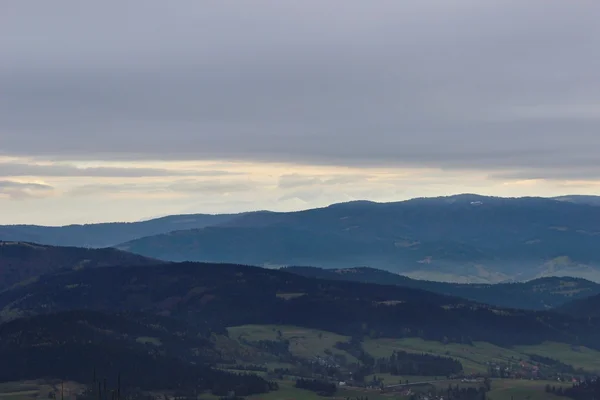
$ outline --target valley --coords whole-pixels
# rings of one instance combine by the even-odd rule
[[[577,398],[593,392],[600,369],[600,322],[596,308],[600,284],[577,276],[539,276],[526,281],[525,276],[545,275],[533,266],[534,273],[514,275],[504,283],[463,283],[413,279],[406,270],[351,266],[363,257],[387,257],[385,241],[397,235],[398,226],[421,235],[415,225],[406,225],[418,215],[433,224],[431,218],[467,218],[472,197],[453,198],[429,199],[384,205],[373,203],[344,204],[298,213],[254,213],[229,216],[216,225],[141,238],[115,248],[65,247],[18,241],[0,241],[0,383],[0,397],[7,399],[59,398],[73,400],[138,400],[156,398],[224,400],[238,398],[275,400],[306,399],[451,399]],[[462,241],[422,245],[423,240],[396,241],[397,254],[434,250],[464,267],[449,269],[463,275],[473,256],[499,261],[488,241],[473,225],[463,232],[453,231],[451,237]],[[552,200],[527,199],[518,201],[491,199],[490,211],[479,205],[477,218],[491,218],[486,212],[501,213],[546,206],[571,218],[579,212],[590,213],[595,206]],[[339,216],[351,214],[371,228],[337,232]],[[553,251],[578,251],[567,258],[592,260],[591,251],[580,243]],[[505,237],[507,229],[525,229],[521,211],[494,234]],[[312,254],[326,266],[328,256],[339,268],[304,266]],[[185,249],[192,248],[213,262],[193,262]],[[269,261],[269,269],[229,260]],[[148,243],[152,251],[135,253],[137,240]],[[443,272],[445,267],[432,261],[421,266]],[[550,234],[568,238],[569,229],[556,229]],[[401,218],[382,231],[379,221]],[[256,258],[261,254],[280,254],[282,258]],[[494,273],[508,275],[511,269],[503,268]],[[512,246],[509,239],[501,246]]]

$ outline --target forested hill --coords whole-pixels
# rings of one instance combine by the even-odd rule
[[[296,212],[255,212],[226,215],[178,215],[131,223],[112,223],[47,227],[27,225],[0,226],[0,240],[33,242],[46,244],[91,247],[112,246],[149,257],[171,261],[227,262],[268,266],[306,265],[334,268],[362,265],[401,273],[416,279],[470,283],[496,283],[510,280],[521,281],[550,276],[573,276],[600,282],[600,255],[596,250],[600,245],[600,210],[596,197],[564,196],[556,199],[540,198],[501,198],[465,194],[438,198],[422,198],[390,203],[356,201]]]
[[[472,300],[501,307],[537,310],[545,310],[557,307],[574,300],[586,298],[600,293],[600,284],[583,279],[566,277],[555,277],[541,278],[526,282],[490,284],[464,284],[418,280],[413,279],[391,272],[365,267],[334,269],[327,269],[312,267],[287,267],[283,270],[304,276],[322,279],[355,281],[360,282],[394,285],[421,289],[443,294],[463,297]]]
[[[110,248],[102,249],[89,249],[73,247],[58,247],[22,242],[6,242],[0,241],[0,290],[4,289],[22,281],[35,278],[42,274],[64,269],[99,267],[119,265],[150,265],[158,263],[158,261],[145,257]]]
[[[116,389],[118,376],[122,377],[124,397],[128,388],[175,390],[206,390],[217,396],[225,396],[233,389],[239,397],[269,391],[269,383],[257,376],[233,374],[210,368],[207,364],[224,361],[209,339],[209,332],[190,327],[183,322],[163,317],[133,313],[111,315],[89,310],[77,310],[61,313],[40,315],[0,324],[0,382],[11,382],[44,378],[65,379],[91,385],[92,390],[99,390],[93,383],[108,379],[109,387]]]
[[[1,318],[9,319],[21,316],[64,311],[76,308],[117,311],[140,311],[174,317],[192,324],[203,323],[214,328],[250,324],[282,324],[316,328],[351,336],[392,337],[421,337],[426,339],[463,342],[484,341],[505,345],[539,343],[545,341],[586,344],[591,347],[598,347],[600,333],[595,321],[579,320],[553,313],[500,309],[457,298],[406,287],[376,285],[354,282],[311,279],[282,271],[228,264],[181,263],[146,267],[114,267],[64,271],[43,276],[37,281],[0,293]]]
[[[120,249],[165,260],[180,261],[228,262],[270,266],[309,265],[334,268],[363,265],[403,274],[416,279],[470,283],[496,283],[509,280],[524,281],[547,276],[574,276],[600,282],[600,230],[600,207],[542,198],[499,198],[470,195],[417,199],[393,203],[354,202],[333,205],[328,207],[297,212],[245,214],[215,226],[142,238],[118,245]]]
[[[600,318],[600,295],[596,295],[587,298],[575,300],[557,308],[557,311],[565,314],[582,318]]]
[[[219,215],[199,214],[174,215],[137,222],[119,222],[60,226],[16,225],[0,225],[0,240],[32,242],[58,246],[99,247],[113,246],[123,242],[147,236],[160,234],[178,230],[195,229],[226,222],[242,214],[223,214]]]

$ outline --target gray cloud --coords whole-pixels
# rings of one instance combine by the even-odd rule
[[[53,187],[45,184],[21,182],[10,181],[4,180],[0,180],[0,197],[3,195],[11,199],[16,200],[35,197],[43,197],[51,193],[54,189]]]
[[[544,0],[483,2],[474,0],[385,1],[291,2],[263,1],[203,4],[190,0],[181,0],[175,8],[157,0],[108,1],[94,4],[63,0],[42,4],[13,0],[0,29],[0,153],[70,158],[133,159],[223,159],[296,162],[362,166],[387,165],[465,169],[514,170],[529,176],[548,166],[561,166],[546,173],[551,179],[567,169],[572,177],[598,168],[600,141],[600,55],[598,51],[600,2],[566,2],[562,0]]]
[[[45,190],[50,190],[53,188],[49,185],[34,183],[26,183],[10,181],[0,181],[0,189],[22,189]]]
[[[347,175],[315,176],[309,175],[304,175],[295,173],[293,174],[284,174],[279,177],[278,188],[283,189],[294,189],[299,187],[314,186],[328,186],[352,184],[356,184],[369,179],[370,175],[366,174],[358,175],[359,174]]]
[[[116,184],[91,184],[78,186],[70,190],[68,194],[72,196],[85,196],[96,195],[101,193],[108,194],[122,193],[139,194],[181,193],[191,195],[198,195],[207,194],[212,195],[246,191],[257,187],[248,181],[236,181],[226,182],[215,180],[181,180],[173,183],[161,182],[141,184],[130,183]]]
[[[0,162],[0,176],[10,177],[27,176],[56,177],[122,177],[126,178],[133,177],[156,177],[179,176],[191,175],[196,176],[217,176],[232,175],[232,172],[215,170],[202,171],[184,170],[173,170],[154,168],[135,168],[113,167],[90,167],[84,168],[66,164],[35,164]]]
[[[556,168],[551,167],[544,169],[529,169],[521,171],[508,172],[504,173],[495,173],[488,175],[489,179],[500,180],[571,180],[588,181],[600,180],[600,168]]]

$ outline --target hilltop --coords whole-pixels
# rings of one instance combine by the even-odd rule
[[[49,227],[18,225],[0,227],[0,240],[24,241],[55,245],[94,247],[112,246],[148,257],[170,261],[228,262],[273,267],[296,265],[313,265],[329,268],[343,268],[362,265],[402,274],[415,279],[480,284],[514,281],[527,281],[542,277],[569,276],[600,282],[600,255],[596,250],[600,245],[600,209],[597,205],[598,196],[580,196],[504,198],[465,194],[453,196],[415,199],[390,203],[356,201],[296,212],[257,212],[222,215],[195,214],[170,216],[141,222],[96,224]]]
[[[524,281],[547,276],[572,276],[600,282],[600,254],[596,250],[600,245],[600,207],[542,198],[501,198],[472,195],[460,195],[448,197],[417,199],[394,203],[355,202],[338,204],[323,208],[287,213],[254,213],[242,215],[219,225],[141,238],[119,245],[120,249],[164,260],[244,263],[265,266],[314,265],[329,268],[342,268],[359,265],[387,270],[418,279],[472,283],[493,283],[512,280]]]
[[[111,248],[101,249],[89,249],[73,247],[59,247],[23,242],[6,242],[0,241],[0,290],[21,282],[36,278],[43,274],[63,269],[75,269],[101,267],[120,265],[148,265],[157,264],[156,260]]]
[[[137,222],[120,222],[61,226],[57,227],[30,225],[8,225],[0,226],[0,240],[34,242],[48,245],[86,247],[107,247],[116,245],[123,242],[143,237],[179,230],[194,229],[222,223],[234,218],[242,214],[224,214],[220,215],[198,214],[174,215]]]

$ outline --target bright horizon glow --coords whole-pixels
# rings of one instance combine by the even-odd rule
[[[14,158],[0,160],[0,172],[20,171],[17,177],[6,174],[0,178],[0,185],[5,185],[0,198],[0,224],[29,224],[58,226],[62,225],[107,222],[132,222],[177,214],[208,214],[233,213],[262,210],[277,211],[296,211],[327,206],[336,203],[359,200],[382,202],[400,201],[420,197],[434,197],[470,193],[488,196],[511,197],[551,197],[577,194],[592,195],[600,193],[600,181],[552,181],[536,179],[503,179],[490,172],[464,170],[448,171],[432,168],[416,168],[350,167],[277,163],[227,162],[222,160],[173,162],[141,161],[132,162],[72,161],[52,162]]]
[[[360,0],[277,2],[270,0],[231,3],[179,0],[176,7],[159,0],[107,0],[100,2],[3,0],[0,33],[0,224],[30,223],[52,225],[106,221],[136,221],[157,215],[236,212],[261,209],[284,211],[306,209],[351,200],[389,201],[464,193],[510,197],[600,193],[600,54],[597,50],[600,39],[600,2],[569,2],[562,0],[496,1],[454,0],[364,1]]]

